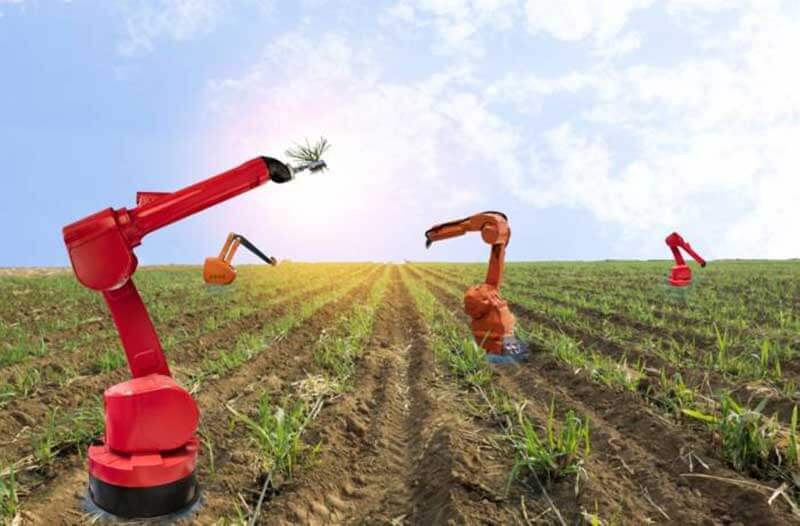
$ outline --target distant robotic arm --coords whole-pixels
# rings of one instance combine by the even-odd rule
[[[677,264],[671,270],[671,274],[669,280],[670,284],[677,287],[688,286],[691,282],[691,269],[686,263],[680,251],[681,248],[700,264],[701,268],[706,266],[706,261],[698,254],[693,250],[689,243],[684,240],[677,232],[674,232],[666,238],[665,242],[670,249]]]
[[[232,283],[237,275],[232,263],[233,258],[240,245],[246,248],[266,263],[273,266],[277,265],[277,260],[264,254],[259,249],[243,236],[239,234],[230,233],[218,257],[210,257],[205,260],[203,276],[205,283],[219,285],[224,285]]]

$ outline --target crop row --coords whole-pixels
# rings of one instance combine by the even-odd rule
[[[789,422],[782,424],[776,416],[769,416],[765,411],[765,403],[739,403],[731,394],[723,389],[713,390],[703,389],[703,385],[686,383],[686,375],[673,369],[648,367],[644,361],[648,359],[647,354],[640,354],[636,362],[631,363],[628,353],[597,335],[593,335],[589,327],[576,328],[574,319],[568,320],[572,325],[564,324],[564,320],[552,319],[534,313],[546,313],[546,306],[529,303],[520,321],[520,333],[533,349],[550,353],[560,361],[584,374],[593,381],[608,388],[629,391],[674,420],[695,430],[700,422],[708,427],[714,440],[718,443],[720,456],[739,472],[766,482],[777,480],[787,485],[793,498],[797,496],[792,474],[798,468],[797,449],[797,410],[790,410]],[[454,299],[460,297],[462,290],[444,287],[429,278],[425,283]],[[618,350],[609,354],[609,348]]]
[[[335,287],[328,292],[320,291],[309,298],[293,306],[281,316],[264,318],[264,322],[242,324],[239,336],[232,349],[221,340],[193,346],[190,352],[182,351],[181,366],[173,368],[182,383],[190,385],[195,393],[202,389],[204,382],[217,380],[253,359],[270,346],[271,341],[279,340],[293,327],[298,326],[311,317],[325,305],[340,298],[365,280],[358,274],[353,277],[338,280]],[[73,452],[81,452],[87,443],[100,433],[102,428],[102,414],[99,398],[90,397],[85,399],[72,409],[52,409],[43,422],[35,422],[3,447],[6,468],[3,472],[4,480],[8,481],[12,472],[33,472],[46,474],[49,465],[57,456]]]
[[[698,378],[698,383],[748,383],[749,391],[775,391],[779,397],[794,400],[798,395],[794,359],[797,353],[791,345],[783,344],[763,337],[737,341],[726,331],[714,325],[712,336],[686,337],[659,326],[590,308],[569,305],[545,295],[516,285],[505,285],[504,296],[512,303],[539,318],[545,316],[544,322],[583,337],[599,341],[607,348],[659,366],[669,364],[670,374],[679,372],[686,378],[693,376]],[[421,269],[442,283],[440,274],[432,272],[427,267]],[[444,281],[451,286],[466,286],[465,282]]]

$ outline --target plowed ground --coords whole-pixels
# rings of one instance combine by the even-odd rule
[[[181,524],[242,524],[257,514],[257,524],[582,524],[595,518],[603,524],[797,524],[797,519],[781,499],[769,502],[763,488],[775,485],[734,471],[722,458],[712,436],[699,427],[672,422],[636,394],[609,387],[555,359],[546,349],[535,349],[528,364],[492,367],[492,384],[520,402],[534,421],[542,422],[552,402],[559,416],[571,409],[590,420],[592,450],[584,462],[585,475],[557,481],[543,490],[525,480],[509,481],[515,453],[503,434],[503,421],[486,408],[482,394],[458,381],[434,356],[430,331],[408,285],[423,287],[464,326],[468,325],[458,293],[468,280],[454,272],[419,265],[319,264],[290,263],[273,269],[242,267],[234,288],[224,291],[205,289],[196,267],[143,269],[140,286],[165,344],[175,377],[192,392],[200,407],[202,443],[198,471],[203,499],[191,515],[172,521]],[[7,345],[0,351],[0,473],[15,472],[16,511],[1,519],[16,524],[86,524],[99,518],[86,510],[85,448],[93,431],[101,432],[97,419],[103,388],[128,378],[124,361],[103,368],[96,363],[100,345],[122,355],[110,319],[97,297],[73,284],[71,273],[5,273],[0,276],[0,329]],[[319,412],[302,434],[302,443],[318,450],[300,463],[292,475],[269,487],[260,508],[257,504],[265,480],[262,459],[247,429],[235,421],[234,412],[251,415],[264,395],[275,401],[290,397],[320,401]],[[308,386],[327,374],[314,357],[323,333],[333,333],[381,287],[385,287],[373,311],[373,321],[346,390],[307,394]],[[211,367],[231,350],[249,346],[247,358],[220,371]],[[549,318],[512,302],[521,325],[550,323]],[[39,451],[44,437],[50,437],[49,457]],[[71,436],[69,430],[86,425],[85,436]],[[92,410],[96,420],[89,424],[79,419]]]

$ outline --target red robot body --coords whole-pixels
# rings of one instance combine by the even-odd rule
[[[674,232],[666,238],[665,242],[672,251],[676,264],[671,270],[669,282],[673,287],[684,287],[691,284],[692,276],[691,268],[686,263],[679,249],[683,249],[699,263],[702,267],[706,267],[706,261],[693,250],[689,243],[684,240],[677,232]]]
[[[108,208],[63,228],[63,236],[76,277],[86,287],[102,292],[122,341],[132,379],[109,388],[104,392],[105,415],[105,433],[103,444],[89,447],[88,458],[90,498],[101,508],[117,516],[143,518],[170,514],[191,505],[198,493],[194,472],[198,450],[196,434],[199,417],[197,405],[188,392],[178,385],[171,376],[157,333],[132,279],[138,263],[133,250],[147,234],[270,181],[281,183],[291,180],[295,172],[305,168],[315,171],[326,167],[322,161],[294,169],[272,158],[262,157],[247,162],[238,167],[173,193],[140,192],[137,196],[137,207],[131,210]]]

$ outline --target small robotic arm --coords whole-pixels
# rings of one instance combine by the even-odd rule
[[[684,240],[677,232],[674,232],[666,238],[665,242],[670,249],[677,264],[671,270],[669,281],[671,285],[678,287],[688,286],[691,282],[691,269],[686,263],[680,251],[682,249],[698,262],[702,267],[706,267],[706,261],[698,254],[693,250],[689,243]]]
[[[464,299],[465,310],[472,320],[472,331],[476,340],[487,352],[490,360],[500,362],[524,359],[527,354],[522,344],[514,337],[515,317],[510,311],[506,302],[500,297],[499,292],[503,274],[505,253],[511,234],[506,215],[499,212],[487,211],[459,220],[436,225],[425,232],[427,249],[433,242],[463,235],[469,232],[480,232],[483,240],[491,246],[489,265],[484,283],[470,287],[466,292]]]
[[[232,283],[236,277],[236,272],[232,264],[232,260],[240,245],[246,248],[266,263],[272,266],[277,265],[277,260],[264,254],[246,238],[240,234],[230,233],[218,257],[210,257],[205,260],[203,274],[204,280],[207,284],[222,285],[226,285]]]

